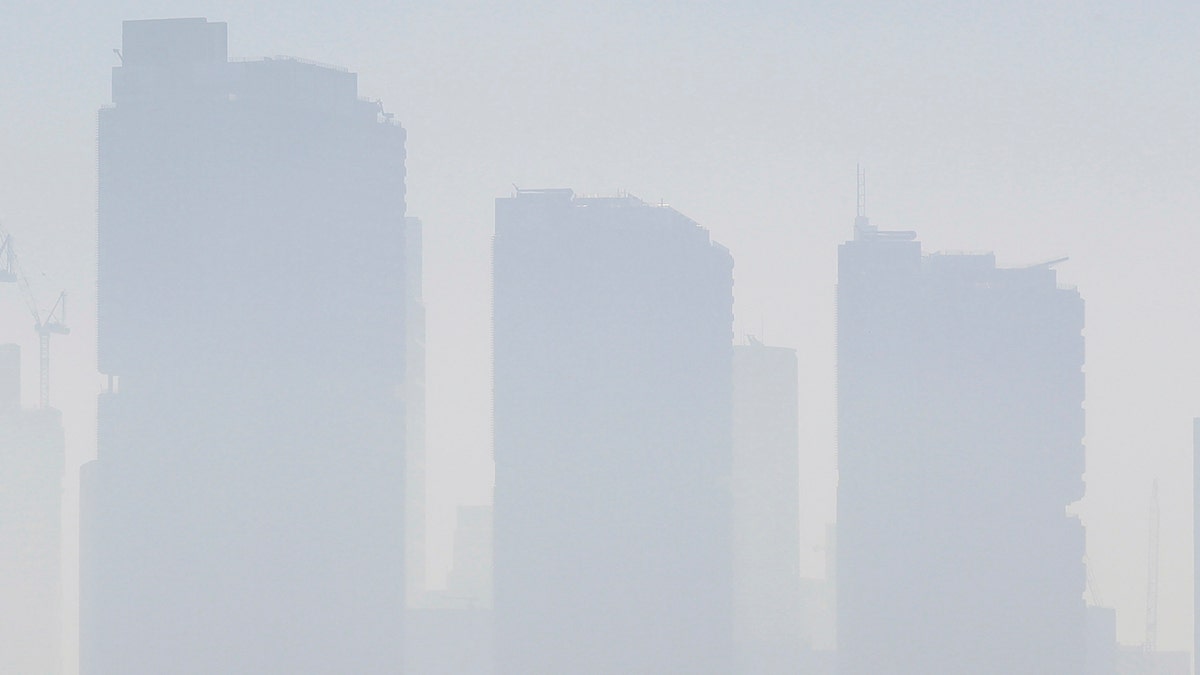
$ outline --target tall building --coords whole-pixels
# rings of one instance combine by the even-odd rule
[[[734,633],[737,658],[735,672],[760,675],[800,672],[803,626],[800,568],[800,483],[797,358],[794,349],[767,346],[750,337],[749,344],[734,346],[733,369],[733,451],[732,488],[734,522]]]
[[[633,197],[582,198],[567,190],[536,190],[497,200],[494,246],[494,449],[496,465],[494,516],[497,671],[506,674],[593,673],[723,673],[731,671],[732,604],[730,471],[731,445],[732,260],[727,250],[710,240],[708,232],[670,207],[649,205]]]
[[[944,673],[1069,675],[1083,670],[1085,644],[1083,527],[1065,508],[1083,497],[1084,304],[1077,291],[1059,286],[1051,263],[1015,269],[998,268],[993,255],[924,255],[914,233],[880,231],[860,214],[853,239],[840,247],[837,315],[839,460],[837,566],[839,672],[843,675]]]
[[[405,132],[375,103],[358,98],[356,74],[287,57],[233,62],[227,58],[226,25],[199,18],[125,22],[120,65],[113,69],[113,103],[99,114],[98,360],[110,384],[99,400],[98,459],[85,466],[81,479],[81,657],[83,674],[200,673],[394,673],[401,669],[404,553],[404,463],[406,367]]]
[[[22,409],[20,398],[20,350],[15,344],[0,345],[0,646],[0,673],[61,673],[62,624],[61,505],[65,456],[64,435],[60,411],[52,408]]]

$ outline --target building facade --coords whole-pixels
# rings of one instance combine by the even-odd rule
[[[1084,446],[1083,302],[1076,290],[1060,287],[1050,263],[1015,270],[998,268],[992,255],[924,255],[913,232],[881,232],[860,215],[854,240],[840,246],[838,289],[838,496],[837,571],[839,671],[841,675],[951,673],[1071,674],[1083,671],[1085,645],[1083,527],[1065,508],[1083,497]]]
[[[99,401],[98,458],[84,467],[81,478],[81,664],[84,675],[159,673],[393,673],[400,669],[404,602],[404,461],[406,373],[405,132],[375,103],[358,98],[356,74],[287,57],[235,62],[227,58],[226,25],[199,18],[125,22],[120,65],[113,69],[113,104],[99,111],[98,359],[109,384]]]
[[[563,673],[723,673],[731,671],[732,600],[730,471],[731,459],[732,260],[727,250],[711,241],[708,232],[670,207],[649,205],[633,197],[582,198],[567,190],[536,190],[497,200],[494,248],[494,447],[496,467],[494,518],[497,672],[516,675]]]

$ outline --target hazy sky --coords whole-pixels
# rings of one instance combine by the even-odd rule
[[[109,82],[123,19],[201,16],[228,23],[232,56],[293,55],[346,66],[360,73],[360,96],[381,99],[409,131],[409,212],[425,220],[430,476],[435,497],[433,566],[444,565],[453,505],[490,499],[490,251],[494,198],[520,187],[572,187],[581,193],[631,192],[653,202],[664,200],[710,229],[735,255],[736,330],[798,349],[806,520],[805,573],[823,574],[822,530],[834,513],[834,291],[836,244],[852,235],[855,162],[869,167],[869,214],[882,228],[916,228],[928,250],[995,250],[1002,264],[1021,265],[1069,254],[1059,279],[1078,285],[1087,303],[1088,495],[1078,508],[1088,528],[1088,554],[1103,601],[1119,608],[1119,639],[1135,644],[1143,640],[1150,485],[1159,477],[1162,509],[1160,646],[1187,650],[1191,637],[1191,417],[1200,414],[1200,276],[1195,269],[1200,236],[1200,54],[1200,6],[1188,3],[1054,2],[801,3],[629,2],[357,2],[135,2],[49,3],[9,0],[0,11],[0,224],[15,234],[32,285],[45,305],[66,288],[71,335],[54,342],[54,400],[68,417],[68,467],[94,456],[94,375],[95,110],[110,100]],[[14,287],[0,287],[0,340],[25,346],[27,401],[36,401],[36,339]],[[69,477],[67,512],[75,509],[75,475]]]

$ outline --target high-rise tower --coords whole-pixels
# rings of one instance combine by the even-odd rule
[[[633,197],[580,198],[568,190],[539,190],[497,200],[494,257],[495,610],[498,671],[507,674],[608,673],[723,673],[731,669],[731,510],[729,489],[731,452],[732,258],[699,225],[669,207],[648,205]]]
[[[1083,669],[1085,572],[1083,527],[1064,510],[1083,496],[1084,445],[1083,303],[1077,291],[1059,286],[1050,263],[1017,269],[998,268],[992,255],[923,255],[913,232],[880,232],[860,212],[853,239],[839,249],[838,314],[838,367],[839,473],[837,554],[839,672],[843,675],[955,673],[1072,674]]]
[[[404,131],[375,103],[358,98],[355,74],[290,58],[231,61],[226,56],[226,25],[198,19],[125,22],[121,65],[113,69],[113,104],[99,115],[99,365],[111,382],[99,405],[98,459],[83,468],[81,502],[81,658],[84,675],[184,672],[394,673],[400,668],[403,575],[406,295]]]

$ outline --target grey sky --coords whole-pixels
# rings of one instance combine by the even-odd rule
[[[629,191],[651,202],[664,200],[708,228],[735,256],[736,329],[799,350],[801,441],[807,465],[806,573],[821,574],[823,524],[833,517],[834,370],[833,308],[836,245],[851,236],[856,161],[869,167],[869,215],[883,228],[915,228],[928,250],[995,250],[1001,263],[1018,265],[1070,254],[1059,278],[1079,286],[1087,304],[1088,494],[1081,506],[1093,572],[1105,602],[1118,606],[1121,641],[1142,641],[1150,483],[1159,476],[1162,507],[1160,646],[1187,649],[1191,624],[1190,418],[1200,413],[1196,249],[1200,242],[1200,57],[1195,48],[1200,6],[1182,3],[788,3],[636,2],[384,3],[93,2],[70,6],[14,0],[0,10],[0,223],[14,234],[41,303],[66,288],[73,335],[54,341],[54,399],[67,415],[69,468],[94,454],[94,273],[96,108],[110,101],[109,80],[123,19],[197,15],[229,23],[231,55],[288,54],[346,66],[360,73],[360,94],[381,99],[409,131],[409,211],[425,220],[430,479],[446,497],[434,504],[434,554],[448,547],[453,503],[486,501],[490,493],[489,288],[493,198],[520,187],[570,186],[581,192]],[[0,287],[0,339],[25,346],[27,400],[35,401],[34,332],[14,289]]]

